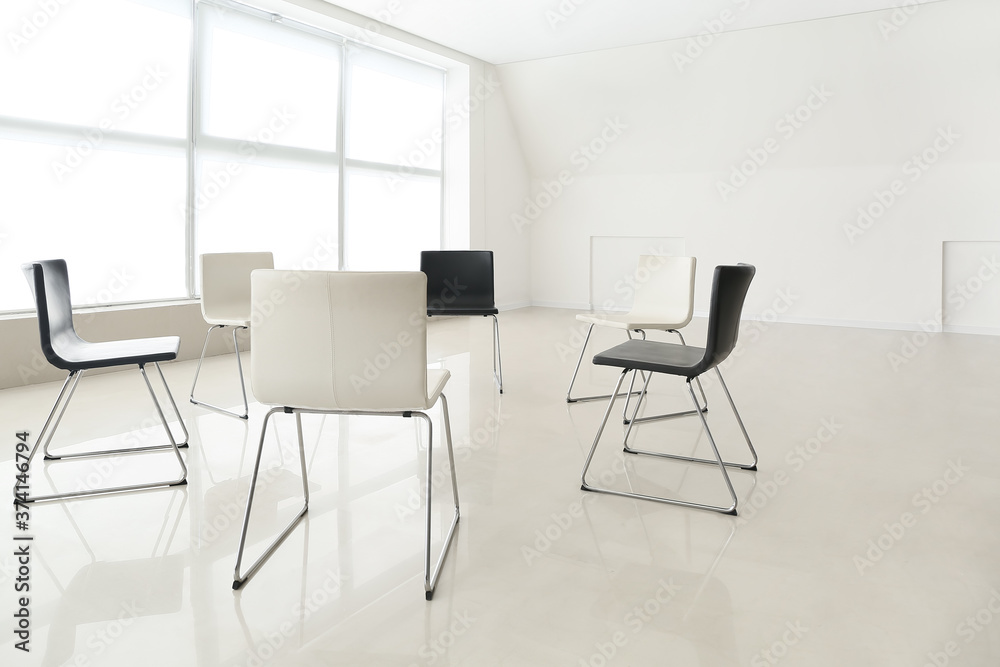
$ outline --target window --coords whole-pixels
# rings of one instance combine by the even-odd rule
[[[69,262],[75,306],[197,297],[200,290],[197,256],[207,252],[271,250],[280,269],[417,269],[420,249],[441,248],[442,228],[445,76],[442,70],[236,4],[198,2],[193,16],[190,0],[102,0],[41,6],[34,0],[9,0],[19,21],[0,57],[0,115],[0,312],[33,309],[20,266],[28,260],[63,257]]]
[[[70,263],[74,302],[79,305],[151,300],[185,296],[185,221],[177,216],[175,203],[186,196],[187,168],[186,164],[191,16],[187,2],[132,2],[125,0],[90,0],[86,3],[53,3],[43,6],[33,1],[9,0],[6,8],[19,18],[0,53],[0,161],[0,311],[32,309],[33,304],[19,265],[30,260],[63,257]]]
[[[202,4],[198,6],[200,22],[198,114],[195,190],[193,209],[195,224],[195,256],[208,252],[272,250],[277,268],[337,269],[340,264],[338,223],[340,157],[338,151],[338,132],[342,44],[257,17]]]

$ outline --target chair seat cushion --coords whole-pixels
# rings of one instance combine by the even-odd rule
[[[681,314],[674,318],[641,313],[583,313],[575,315],[578,321],[601,326],[605,326],[625,330],[667,330],[681,328],[689,322],[690,318],[686,318]]]
[[[180,342],[179,336],[169,336],[139,339],[131,339],[103,342],[88,342],[77,339],[73,340],[67,337],[52,342],[57,343],[55,351],[62,363],[58,365],[65,370],[78,370],[136,364],[141,364],[173,360],[177,358]]]
[[[593,360],[593,364],[617,367],[625,369],[635,369],[688,377],[699,374],[698,368],[705,357],[705,348],[655,341],[633,339],[620,344],[595,356]]]
[[[499,314],[497,307],[449,307],[447,308],[428,308],[427,312],[428,316],[487,316]]]

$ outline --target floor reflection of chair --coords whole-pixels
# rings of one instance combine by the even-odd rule
[[[118,561],[99,561],[68,506],[60,505],[91,561],[82,567],[64,588],[49,567],[44,568],[51,574],[60,594],[47,637],[42,665],[80,664],[77,643],[78,626],[101,622],[110,623],[137,616],[148,616],[176,613],[182,609],[184,577],[188,556],[181,552],[170,554],[170,549],[183,516],[187,501],[187,491],[175,491],[164,514],[164,519],[149,557]],[[175,504],[178,505],[172,527],[169,522]]]
[[[644,598],[640,596],[625,603],[627,608],[641,607],[653,599],[652,609],[644,608],[645,616],[635,615],[635,624],[651,625],[660,631],[692,642],[700,660],[689,665],[716,665],[719,652],[734,663],[739,659],[732,613],[726,614],[719,611],[733,607],[727,586],[714,575],[737,530],[736,521],[732,519],[709,521],[711,517],[682,514],[667,515],[653,512],[657,518],[683,521],[683,532],[672,530],[657,530],[656,534],[667,536],[670,541],[679,541],[679,547],[671,555],[658,551],[646,522],[643,508],[637,503],[633,504],[636,519],[641,531],[641,538],[630,541],[617,533],[613,538],[601,537],[602,526],[627,527],[630,522],[621,518],[622,511],[617,509],[613,523],[592,515],[596,509],[592,504],[583,503],[586,520],[601,567],[608,573],[626,572],[630,580],[642,577],[641,572],[647,570],[650,590]],[[720,545],[705,568],[696,568],[695,525],[729,524],[720,534]],[[647,564],[605,558],[602,547],[602,539],[605,544],[629,542],[634,545],[644,543],[649,555]],[[693,627],[699,623],[712,626],[711,652],[707,643],[691,639]],[[620,591],[612,587],[607,595],[595,602],[605,609],[621,602]],[[662,582],[672,585],[676,590],[665,592],[666,600],[659,596]],[[680,561],[687,561],[682,569]]]

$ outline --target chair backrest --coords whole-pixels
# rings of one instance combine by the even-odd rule
[[[427,295],[428,312],[462,309],[493,309],[495,305],[493,252],[488,250],[447,250],[443,251],[421,251],[421,272],[427,275]]]
[[[41,347],[46,360],[55,367],[65,370],[70,370],[76,366],[64,358],[64,352],[83,342],[76,333],[73,323],[67,264],[64,259],[37,261],[23,264],[22,268],[33,294],[37,312]]]
[[[383,410],[388,411],[430,408],[427,392],[426,277],[422,272],[363,272],[255,270],[250,277],[254,313],[251,323],[251,386],[255,398],[263,404],[324,410]]]
[[[705,355],[695,374],[700,374],[722,363],[730,354],[736,345],[743,306],[748,289],[755,274],[755,269],[753,265],[742,263],[738,265],[720,265],[715,268],[710,308]]]
[[[244,253],[211,253],[201,255],[202,288],[201,303],[203,316],[208,320],[232,317],[234,313],[239,314],[245,313],[245,317],[249,320],[251,309],[250,282],[250,273],[256,269],[270,269],[274,267],[272,252],[246,252]]]
[[[634,298],[631,313],[641,319],[652,318],[676,323],[676,329],[688,325],[693,315],[696,261],[696,257],[679,257],[648,255],[640,255],[634,279]]]

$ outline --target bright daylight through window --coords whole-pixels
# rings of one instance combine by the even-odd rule
[[[6,14],[18,20],[8,27],[0,60],[0,184],[0,312],[31,310],[33,304],[19,265],[36,259],[64,258],[69,262],[74,306],[192,298],[200,292],[197,256],[205,252],[273,251],[277,267],[303,269],[417,269],[420,249],[441,248],[445,71],[241,6],[198,2],[193,15],[191,0],[91,0],[79,3],[53,2],[47,11],[35,0],[7,0]]]

